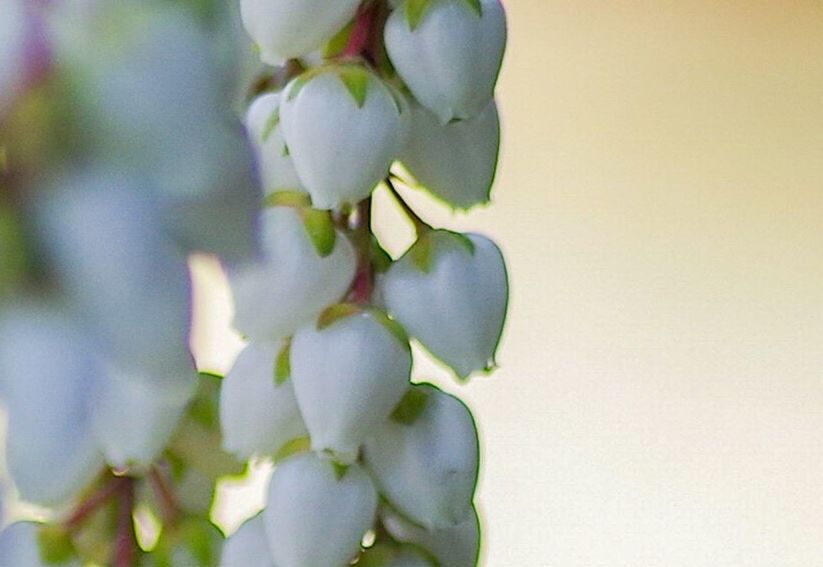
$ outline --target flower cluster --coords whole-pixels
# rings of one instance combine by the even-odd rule
[[[261,213],[262,257],[228,271],[236,308],[235,327],[250,341],[223,382],[220,410],[225,449],[240,457],[263,456],[275,459],[266,508],[228,540],[222,566],[260,565],[284,567],[363,565],[472,567],[478,560],[479,528],[473,502],[478,469],[477,431],[471,413],[457,398],[428,383],[412,383],[412,338],[461,378],[492,370],[506,312],[508,294],[506,268],[498,247],[485,236],[432,228],[402,199],[397,184],[423,188],[457,210],[488,202],[499,149],[499,120],[493,94],[506,40],[505,14],[499,0],[366,1],[241,0],[243,20],[264,61],[285,70],[250,103],[245,119],[260,167],[267,208]],[[391,260],[372,232],[371,194],[377,189],[390,192],[416,228],[416,241],[399,259]]]
[[[56,509],[49,523],[15,523],[0,533],[0,565],[36,567],[47,564],[260,567],[471,567],[478,562],[480,531],[474,500],[479,462],[478,432],[469,409],[452,394],[413,378],[412,340],[463,379],[492,370],[507,311],[508,281],[502,253],[488,237],[429,226],[403,198],[397,186],[423,191],[459,211],[488,202],[497,164],[500,128],[494,90],[506,43],[506,17],[500,0],[240,0],[235,17],[223,1],[108,0],[0,0],[0,42],[13,47],[0,54],[0,398],[8,414],[6,464],[22,499]],[[192,306],[188,257],[195,252],[219,256],[233,292],[236,328],[249,342],[225,377],[198,374],[189,352]],[[225,541],[207,518],[216,480],[258,458],[274,461],[266,508]],[[416,240],[402,256],[390,258],[373,231],[372,192],[390,193],[415,228]],[[258,75],[237,116],[239,86],[248,83],[242,26],[257,46]],[[153,538],[135,532],[147,514],[160,528]]]

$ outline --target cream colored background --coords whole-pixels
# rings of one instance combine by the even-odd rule
[[[810,567],[823,566],[823,3],[819,0],[682,0],[678,1],[508,0],[511,40],[499,93],[506,128],[503,160],[493,208],[453,220],[441,209],[427,208],[428,218],[453,226],[481,230],[497,238],[507,253],[512,275],[512,311],[497,374],[462,387],[445,381],[471,403],[482,427],[484,458],[480,497],[485,521],[486,565],[536,567]],[[207,329],[199,336],[203,364],[226,364],[225,338]],[[403,238],[393,238],[394,251],[402,250]],[[424,364],[421,378],[437,371]]]

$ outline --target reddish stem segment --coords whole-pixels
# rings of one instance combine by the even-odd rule
[[[131,477],[123,477],[124,482],[119,486],[117,525],[113,563],[113,567],[135,567],[138,549],[133,518],[133,513],[135,505],[135,479]]]
[[[367,198],[358,205],[358,226],[356,227],[357,243],[359,249],[358,266],[350,297],[353,302],[360,303],[367,303],[371,297],[374,287],[374,277],[371,256],[370,228],[371,222],[371,199]]]
[[[162,513],[166,524],[172,524],[176,521],[180,514],[180,508],[164,474],[159,470],[157,466],[153,466],[148,473],[148,477],[162,509]]]
[[[374,5],[370,3],[364,3],[360,8],[356,17],[355,25],[343,54],[344,57],[355,57],[367,55],[368,48],[372,45],[373,26],[376,13],[376,9]]]
[[[77,530],[91,515],[112,498],[120,491],[125,478],[121,477],[113,478],[99,490],[86,499],[79,503],[65,522],[66,527],[70,531]]]

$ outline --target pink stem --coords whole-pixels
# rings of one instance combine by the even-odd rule
[[[133,518],[133,514],[135,503],[135,493],[134,478],[124,477],[126,481],[120,487],[117,529],[115,543],[113,567],[132,567],[136,566],[137,544]]]
[[[374,8],[370,6],[368,7],[361,6],[356,17],[355,25],[346,48],[343,53],[343,57],[357,57],[363,55],[369,46],[372,33],[372,28],[375,12]]]

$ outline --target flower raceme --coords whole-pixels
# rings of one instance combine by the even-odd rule
[[[414,375],[413,340],[462,379],[493,369],[506,315],[509,287],[503,254],[489,238],[432,227],[407,204],[395,185],[423,189],[453,210],[487,204],[497,169],[501,127],[494,90],[506,45],[506,18],[500,0],[238,0],[243,27],[258,48],[260,74],[251,89],[234,89],[230,55],[216,52],[236,39],[214,31],[232,28],[221,4],[191,15],[188,3],[84,0],[85,9],[72,10],[66,2],[50,6],[57,31],[54,92],[77,111],[61,117],[66,132],[84,132],[75,148],[65,140],[30,173],[13,177],[21,193],[33,194],[30,224],[37,239],[36,294],[16,289],[28,301],[11,310],[0,295],[0,394],[9,414],[7,462],[24,499],[61,508],[74,501],[81,511],[92,502],[102,471],[119,486],[116,525],[104,514],[78,517],[116,540],[102,559],[83,546],[74,515],[53,525],[14,524],[0,535],[0,558],[14,557],[20,567],[40,567],[40,556],[55,556],[46,536],[55,534],[69,564],[138,565],[174,565],[174,557],[202,567],[475,567],[481,539],[475,501],[479,456],[478,431],[470,410],[456,397]],[[233,324],[247,342],[225,378],[198,376],[189,354],[193,289],[186,261],[191,252],[217,254],[227,274],[235,310]],[[264,510],[246,521],[222,546],[208,519],[215,481],[253,460],[273,461]],[[378,188],[389,192],[416,229],[406,252],[393,258],[381,246],[371,194]],[[130,526],[147,505],[163,525],[158,541],[138,549]],[[249,92],[243,117],[229,117],[231,90]],[[138,481],[151,484],[163,506],[153,507],[129,486]],[[6,52],[0,55],[0,87],[9,65]]]

